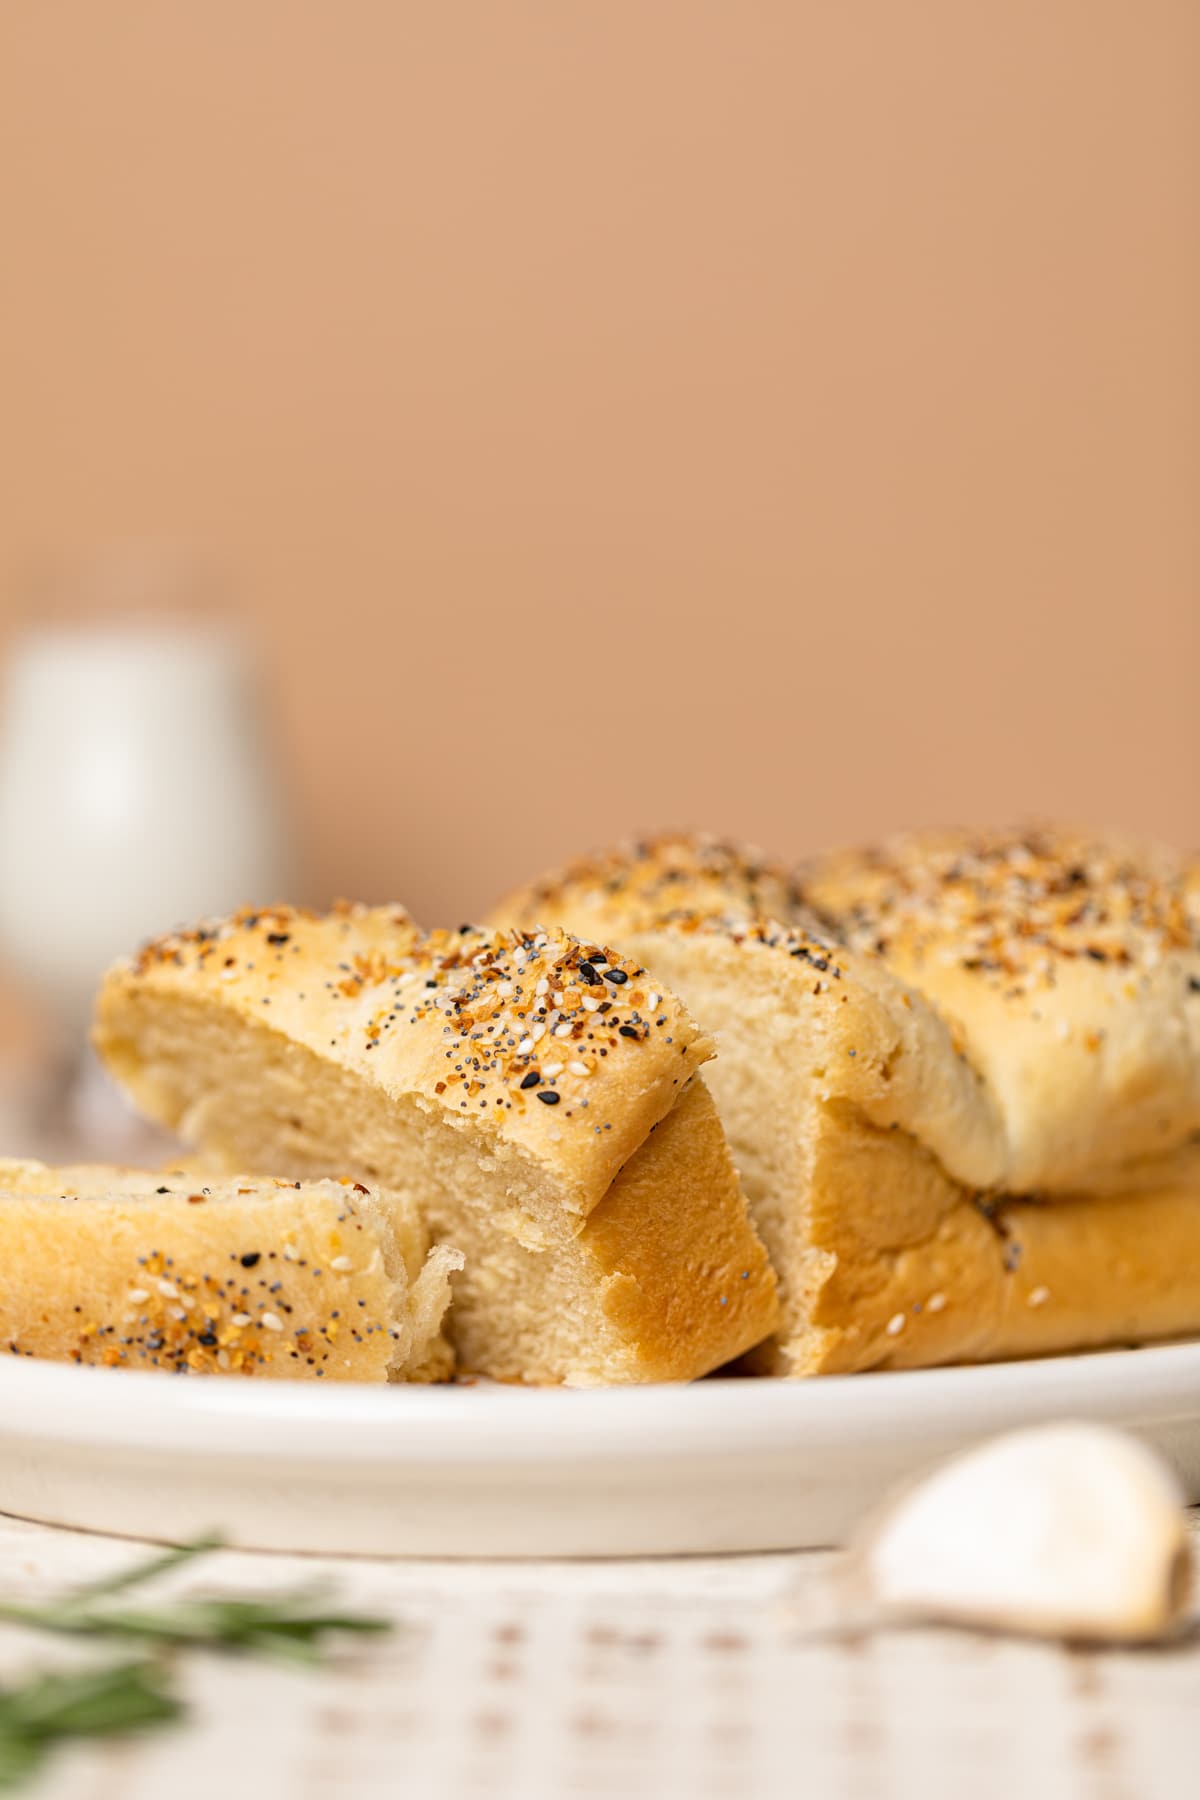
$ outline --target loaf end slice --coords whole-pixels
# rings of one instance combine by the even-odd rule
[[[115,1367],[337,1381],[435,1380],[452,1373],[452,1353],[442,1329],[450,1298],[450,1274],[463,1263],[460,1252],[442,1244],[430,1248],[423,1228],[400,1198],[345,1181],[290,1182],[256,1177],[218,1177],[171,1171],[155,1173],[93,1165],[56,1168],[29,1162],[0,1163],[0,1341],[12,1355]]]

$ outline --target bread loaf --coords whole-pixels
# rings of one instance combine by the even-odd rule
[[[693,1378],[738,1355],[774,1330],[778,1318],[773,1273],[749,1219],[714,1107],[696,1073],[713,1048],[679,1003],[632,959],[594,955],[562,933],[420,933],[399,909],[342,907],[326,917],[279,907],[161,939],[105,978],[97,1008],[96,1045],[139,1106],[225,1167],[248,1166],[306,1178],[336,1171],[395,1189],[466,1256],[450,1324],[462,1366],[505,1380],[594,1383]]]
[[[344,1181],[301,1183],[82,1166],[60,1168],[0,1162],[0,1341],[11,1355],[180,1372],[363,1381],[438,1379],[451,1373],[452,1355],[441,1328],[450,1298],[449,1276],[463,1258],[448,1246],[429,1248],[425,1229],[402,1199]]]
[[[532,924],[534,917],[615,943],[679,993],[717,1040],[719,1055],[709,1078],[753,1212],[779,1275],[784,1320],[773,1349],[757,1361],[779,1372],[804,1374],[1018,1355],[1154,1337],[1200,1327],[1200,1165],[1186,1152],[1130,1166],[1111,1194],[1073,1193],[1051,1207],[1004,1196],[1012,1152],[1008,1119],[996,1091],[972,1064],[966,1034],[866,948],[855,950],[797,924],[755,917],[749,888],[740,915],[704,908],[706,851],[688,873],[686,840],[671,838],[665,852],[670,881],[657,880],[654,842],[626,852],[629,882],[621,880],[621,852],[586,860],[509,898],[492,915],[496,922]],[[688,890],[702,897],[696,914],[673,900]],[[792,919],[812,917],[792,889]],[[728,894],[737,889],[726,865],[721,884]]]

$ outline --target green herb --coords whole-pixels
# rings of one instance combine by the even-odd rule
[[[390,1630],[389,1620],[328,1610],[320,1590],[300,1589],[261,1598],[213,1597],[180,1598],[155,1608],[111,1602],[113,1597],[217,1546],[208,1538],[162,1555],[123,1574],[78,1589],[60,1600],[36,1606],[0,1602],[0,1619],[66,1635],[135,1639],[162,1648],[185,1646],[261,1655],[294,1662],[318,1661],[327,1636],[334,1633],[377,1634]]]
[[[379,1634],[392,1629],[385,1619],[330,1610],[317,1590],[301,1589],[258,1598],[203,1596],[168,1601],[155,1608],[123,1600],[129,1590],[216,1547],[219,1540],[207,1538],[161,1554],[118,1575],[79,1587],[61,1599],[38,1605],[0,1602],[0,1620],[59,1634],[133,1641],[160,1655],[65,1675],[40,1675],[0,1694],[0,1790],[10,1789],[37,1769],[53,1743],[65,1738],[110,1735],[171,1722],[183,1716],[184,1707],[173,1690],[161,1655],[184,1648],[251,1654],[293,1663],[317,1663],[330,1633]]]
[[[18,1686],[0,1691],[0,1790],[12,1790],[35,1774],[54,1745],[71,1738],[87,1738],[133,1732],[174,1721],[182,1715],[183,1705],[170,1689],[163,1667],[149,1659],[64,1674],[37,1674]]]
[[[223,1538],[214,1534],[207,1534],[184,1544],[172,1547],[158,1553],[149,1560],[135,1564],[125,1570],[82,1585],[75,1589],[69,1599],[77,1602],[127,1590],[134,1585],[141,1585],[176,1567],[223,1547]]]

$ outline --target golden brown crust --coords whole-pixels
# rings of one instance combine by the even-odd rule
[[[419,932],[402,909],[343,906],[325,917],[286,907],[243,911],[231,920],[163,937],[108,973],[98,1003],[96,1037],[101,1052],[157,1118],[178,1125],[170,1097],[138,1094],[137,1046],[123,1044],[120,1023],[125,999],[150,990],[216,999],[224,1011],[295,1037],[319,1054],[370,1079],[391,1096],[410,1095],[491,1142],[511,1144],[561,1181],[564,1209],[585,1217],[654,1124],[663,1117],[713,1047],[673,996],[655,988],[636,961],[595,949],[592,962],[581,944],[560,932]]]
[[[1173,853],[1070,832],[1043,829],[989,833],[945,832],[914,834],[878,849],[835,853],[815,860],[800,873],[805,893],[840,940],[881,957],[896,975],[926,995],[954,1025],[966,1054],[982,1077],[1004,1124],[1008,1150],[994,1185],[1012,1192],[1067,1193],[1097,1184],[1117,1188],[1136,1165],[1174,1152],[1200,1129],[1200,933],[1189,914],[1186,867]],[[967,1180],[974,1174],[948,1153],[946,1167]]]
[[[789,923],[811,923],[794,877],[760,851],[705,833],[660,833],[576,858],[562,868],[512,893],[489,914],[493,925],[557,924],[568,918],[595,918],[600,937],[615,926],[636,930],[656,928],[673,922],[711,918],[770,918]],[[588,935],[588,929],[572,926],[578,935]]]
[[[253,1177],[205,1178],[93,1166],[56,1167],[12,1162],[0,1164],[0,1341],[11,1355],[189,1373],[369,1381],[434,1377],[450,1373],[450,1350],[438,1329],[450,1299],[447,1275],[462,1259],[440,1248],[426,1257],[426,1237],[393,1198],[347,1182],[288,1183]]]
[[[633,1380],[702,1374],[773,1329],[778,1317],[772,1276],[749,1221],[731,1164],[714,1164],[706,1132],[671,1131],[674,1185],[638,1183],[639,1166],[661,1155],[651,1134],[666,1121],[712,1047],[675,998],[629,957],[552,932],[420,933],[395,909],[343,908],[326,918],[277,908],[160,941],[106,978],[97,1010],[96,1044],[140,1106],[226,1162],[262,1144],[262,1113],[270,1110],[271,1166],[311,1174],[331,1165],[421,1193],[433,1222],[468,1256],[452,1324],[469,1366],[513,1380]],[[732,1239],[753,1276],[751,1298],[712,1325],[706,1294],[687,1292],[667,1311],[632,1246],[638,1231],[679,1251],[682,1221],[690,1250],[717,1263]],[[631,1226],[618,1262],[604,1230],[587,1235],[598,1209],[611,1223],[621,1196]],[[605,1314],[599,1300],[611,1274],[625,1281],[626,1304]],[[556,1318],[538,1298],[549,1290],[558,1298]],[[681,1217],[660,1216],[668,1190]],[[208,1044],[203,1071],[193,1049]]]
[[[1006,992],[1051,989],[1062,963],[1082,959],[1127,969],[1140,967],[1170,952],[1197,948],[1187,909],[1187,873],[1184,860],[1168,848],[1062,829],[1032,827],[994,831],[934,830],[900,835],[881,845],[832,852],[813,859],[799,871],[803,893],[856,946],[917,967],[946,961],[975,975],[981,984]]]
[[[1128,1193],[1065,1197],[1048,1204],[1019,1199],[985,1200],[950,1179],[931,1156],[904,1133],[878,1132],[850,1108],[832,1108],[821,1121],[812,1188],[812,1241],[821,1254],[804,1331],[758,1363],[779,1373],[814,1374],[1005,1359],[1145,1342],[1200,1330],[1200,1152],[1181,1159],[1159,1185]]]

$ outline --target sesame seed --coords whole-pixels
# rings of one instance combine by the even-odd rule
[[[1050,1300],[1050,1291],[1047,1287],[1039,1285],[1029,1292],[1027,1303],[1030,1307],[1040,1307]]]
[[[159,1279],[156,1284],[157,1291],[163,1298],[178,1299],[178,1289],[175,1284],[165,1279]]]
[[[261,1319],[261,1323],[264,1328],[274,1332],[280,1332],[284,1329],[282,1322],[274,1312],[263,1312]]]
[[[353,1268],[352,1258],[342,1255],[332,1259],[329,1266],[334,1270],[341,1272],[349,1271]]]
[[[939,1291],[932,1294],[926,1302],[926,1310],[936,1313],[944,1309],[946,1302],[946,1296]]]
[[[231,1322],[235,1327],[243,1328],[251,1323],[251,1316],[247,1313],[238,1311],[232,1315]]]
[[[906,1315],[902,1312],[897,1312],[890,1319],[886,1327],[887,1334],[891,1336],[898,1336],[904,1329],[906,1322]]]

